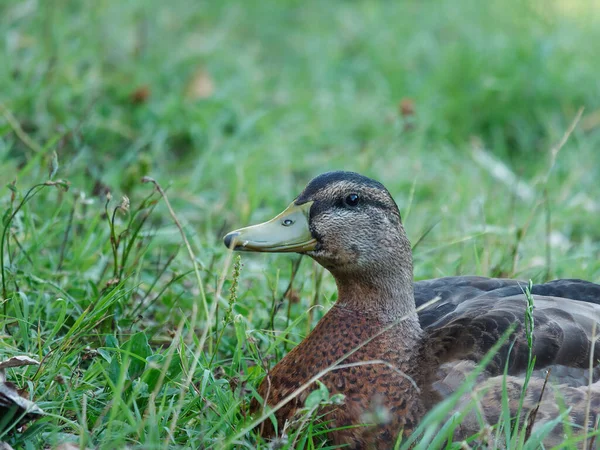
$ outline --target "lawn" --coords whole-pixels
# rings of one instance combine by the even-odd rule
[[[557,278],[579,278],[600,282],[600,11],[595,0],[477,2],[473,0],[406,1],[348,0],[221,1],[3,0],[0,4],[0,207],[2,218],[2,290],[0,294],[0,361],[25,354],[42,364],[8,369],[5,375],[47,414],[19,430],[0,418],[0,439],[15,448],[36,449],[71,442],[82,448],[269,448],[251,429],[248,402],[264,373],[309,332],[336,299],[335,285],[330,275],[308,258],[291,255],[232,255],[221,243],[226,231],[270,218],[288,205],[314,175],[336,169],[357,171],[384,183],[397,201],[414,248],[416,279],[462,274],[511,277],[537,282]],[[321,427],[310,422],[277,447],[326,448]]]

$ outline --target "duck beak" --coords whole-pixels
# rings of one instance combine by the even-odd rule
[[[229,232],[223,239],[225,246],[231,249],[236,250],[262,252],[293,252],[302,253],[316,249],[317,242],[310,232],[309,221],[310,208],[313,202],[308,202],[300,205],[292,203],[281,213],[270,221]]]

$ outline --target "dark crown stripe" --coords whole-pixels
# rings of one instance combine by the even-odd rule
[[[310,200],[314,195],[314,194],[332,184],[342,181],[348,181],[382,190],[387,192],[386,188],[381,183],[354,172],[338,171],[334,171],[332,172],[327,172],[316,177],[309,183],[301,194],[297,198],[295,202],[297,204],[301,204]]]

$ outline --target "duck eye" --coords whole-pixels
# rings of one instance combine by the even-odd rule
[[[283,219],[282,225],[286,227],[291,226],[294,222],[293,220],[289,219],[285,219],[284,221]]]
[[[358,205],[359,201],[359,197],[357,194],[353,193],[351,194],[350,194],[346,197],[345,202],[347,205],[353,207]]]

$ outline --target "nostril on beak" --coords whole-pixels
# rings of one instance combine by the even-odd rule
[[[232,232],[224,236],[223,240],[224,244],[226,247],[231,249],[231,246],[235,237],[236,237],[240,234],[237,232]]]

